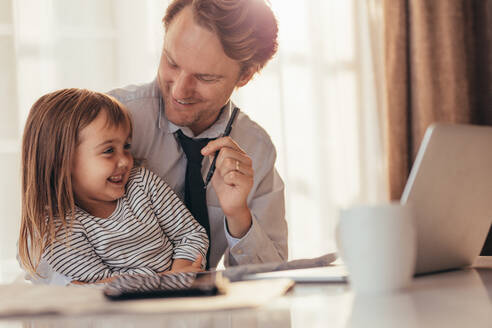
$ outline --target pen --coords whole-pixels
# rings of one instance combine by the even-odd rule
[[[207,174],[204,184],[204,189],[206,189],[208,184],[210,181],[214,173],[216,166],[216,162],[219,151],[216,151],[211,165]],[[224,132],[221,137],[229,136],[230,133],[232,128],[232,125],[238,112],[239,108],[237,107],[236,106],[233,110],[225,129]]]

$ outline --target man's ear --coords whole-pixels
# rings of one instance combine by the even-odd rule
[[[256,72],[255,68],[252,66],[251,66],[242,72],[242,73],[236,85],[237,88],[241,87],[245,85],[251,80],[253,76]]]

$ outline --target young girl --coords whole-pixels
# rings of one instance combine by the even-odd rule
[[[130,147],[132,131],[131,121],[128,113],[118,101],[104,94],[78,89],[65,89],[42,96],[32,107],[26,123],[22,145],[22,217],[19,241],[19,256],[21,264],[31,275],[36,276],[37,267],[41,260],[48,262],[55,272],[68,277],[74,282],[92,283],[109,281],[113,277],[124,274],[159,274],[169,270],[182,271],[199,269],[207,252],[208,240],[205,230],[194,218],[168,185],[150,171],[141,167],[134,167]]]

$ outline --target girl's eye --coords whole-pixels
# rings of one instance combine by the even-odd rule
[[[114,152],[114,151],[113,147],[111,147],[103,151],[104,154],[110,154]]]
[[[131,144],[130,143],[126,143],[124,146],[124,149],[127,150],[131,149]]]

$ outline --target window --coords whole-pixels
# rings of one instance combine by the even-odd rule
[[[271,134],[278,151],[278,168],[286,184],[287,202],[286,206],[289,225],[290,258],[315,257],[327,252],[336,250],[334,234],[339,209],[352,203],[377,201],[385,198],[379,116],[374,79],[369,30],[368,11],[364,1],[313,0],[299,1],[273,0],[272,4],[278,18],[280,31],[279,53],[256,80],[239,90],[234,100]]]

